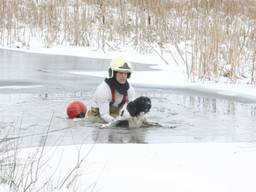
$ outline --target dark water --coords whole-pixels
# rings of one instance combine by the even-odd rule
[[[166,127],[136,128],[120,128],[100,129],[93,123],[85,119],[81,120],[70,120],[66,118],[66,106],[73,100],[82,100],[88,107],[91,105],[92,97],[95,87],[103,80],[101,78],[70,74],[66,71],[75,70],[81,71],[98,70],[107,70],[109,60],[93,59],[64,56],[53,56],[10,51],[0,49],[0,132],[1,138],[7,141],[17,143],[23,146],[38,146],[44,139],[48,145],[62,145],[88,143],[164,143],[191,142],[256,142],[256,103],[239,102],[231,98],[219,98],[212,94],[203,95],[189,90],[184,90],[180,92],[174,89],[163,89],[136,87],[137,95],[145,95],[151,97],[153,106],[148,118],[165,124],[175,124],[176,128],[173,129]],[[136,70],[147,70],[144,65],[134,64]]]

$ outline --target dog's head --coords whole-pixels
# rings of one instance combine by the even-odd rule
[[[136,98],[135,100],[128,103],[127,108],[127,109],[129,113],[132,117],[140,115],[141,113],[145,113],[144,114],[149,112],[151,108],[151,102],[150,98],[143,96]]]

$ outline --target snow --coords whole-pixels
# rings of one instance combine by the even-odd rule
[[[17,86],[2,86],[1,85],[0,90],[3,89],[27,89],[34,88],[38,88],[42,87],[42,85],[38,85],[28,86],[21,86],[15,85]]]
[[[130,144],[126,145],[122,144],[108,145],[101,144],[76,146],[45,147],[42,162],[46,162],[39,171],[40,178],[39,179],[42,183],[49,178],[41,176],[52,175],[57,176],[51,178],[51,185],[56,187],[55,191],[61,192],[70,191],[121,191],[125,192],[136,191],[162,191],[187,192],[185,191],[212,192],[229,192],[244,191],[251,192],[255,191],[255,184],[254,179],[256,175],[256,168],[255,164],[256,154],[256,145],[251,143],[205,143],[201,144],[189,143],[176,143],[178,144],[154,145],[138,145]],[[29,155],[38,153],[37,148],[23,149],[18,158],[27,160]],[[78,168],[72,172],[75,167]],[[80,162],[78,166],[76,162]],[[80,154],[80,161],[78,159]]]
[[[158,144],[154,145],[148,144],[95,144],[58,146],[39,148],[34,148],[20,149],[18,152],[18,160],[25,163],[41,151],[43,155],[40,161],[39,177],[34,189],[38,188],[47,181],[52,188],[48,191],[62,192],[73,191],[92,191],[115,192],[145,191],[148,192],[155,191],[190,192],[194,191],[201,192],[240,192],[244,191],[249,192],[254,192],[256,189],[256,185],[254,181],[256,174],[256,143],[177,143],[164,145]],[[68,55],[110,59],[117,55],[125,55],[130,61],[146,64],[157,64],[153,68],[159,70],[142,71],[134,71],[132,75],[131,81],[134,85],[153,86],[163,88],[186,88],[230,96],[248,98],[256,100],[256,92],[254,87],[246,84],[240,84],[232,85],[224,83],[205,82],[197,83],[192,83],[187,80],[186,75],[183,68],[175,63],[170,57],[165,57],[166,62],[155,53],[142,55],[129,48],[121,52],[104,52],[91,48],[67,47],[60,46],[47,49],[43,47],[33,39],[33,45],[29,50],[21,49],[11,49],[16,50],[49,54]],[[70,73],[106,77],[106,71],[67,71]],[[7,191],[8,186],[3,182],[0,183],[0,192]],[[76,167],[75,171],[71,171]]]

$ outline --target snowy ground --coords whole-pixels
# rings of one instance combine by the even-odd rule
[[[35,165],[39,165],[38,179],[37,183],[32,185],[32,191],[39,189],[47,182],[49,188],[41,191],[59,191],[63,192],[70,191],[102,191],[106,192],[125,191],[164,191],[185,192],[197,191],[240,192],[244,191],[249,192],[254,192],[256,189],[256,185],[254,181],[256,170],[255,159],[256,161],[256,143],[244,143],[178,143],[162,145],[160,144],[153,145],[133,144],[122,145],[116,144],[102,144],[70,145],[49,147],[41,148],[37,147],[18,150],[17,154],[17,159],[19,164],[28,166],[34,159],[39,159]],[[185,88],[223,95],[238,98],[252,102],[256,102],[256,92],[254,87],[245,84],[235,85],[229,85],[221,83],[201,83],[193,84],[188,82],[184,73],[184,69],[179,67],[170,59],[168,66],[157,54],[145,55],[140,55],[128,50],[122,53],[132,61],[153,64],[157,64],[158,71],[136,72],[132,73],[132,81],[133,85],[150,86],[168,88],[172,87]],[[47,54],[65,54],[101,58],[111,58],[119,53],[103,53],[96,51],[83,49],[58,47],[51,49],[33,49],[35,51]],[[105,72],[91,72],[75,71],[68,71],[73,74],[77,74],[99,76],[105,76]],[[0,187],[0,191],[8,191],[8,185],[2,180]],[[26,173],[17,169],[17,175]],[[27,169],[31,171],[25,174],[30,175],[32,169]],[[7,88],[3,85],[0,90]],[[255,116],[250,117],[255,120]]]
[[[256,172],[255,160],[256,158],[256,145],[251,143],[235,143],[229,144],[223,143],[213,144],[209,143],[199,144],[188,143],[184,144],[156,145],[103,145],[99,144],[95,145],[69,146],[45,148],[43,157],[41,160],[44,166],[39,170],[38,187],[42,186],[46,182],[54,188],[47,190],[56,192],[77,191],[112,191],[122,191],[126,192],[135,191],[160,191],[189,192],[191,191],[206,192],[254,192],[256,188],[255,180]],[[23,162],[28,163],[28,155],[39,153],[35,148],[22,150],[18,156],[19,161],[23,158]],[[6,186],[2,184],[2,192],[8,191]],[[35,188],[31,191],[36,191]]]

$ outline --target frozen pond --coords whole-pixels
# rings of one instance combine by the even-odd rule
[[[245,101],[240,102],[228,97],[216,97],[210,94],[206,95],[188,90],[173,90],[136,87],[137,95],[146,95],[151,98],[153,106],[148,118],[155,121],[159,121],[163,123],[173,123],[177,125],[175,129],[157,127],[145,128],[121,128],[101,129],[97,128],[94,124],[86,120],[70,120],[66,118],[66,107],[73,99],[82,100],[90,107],[93,92],[95,88],[102,80],[101,78],[70,74],[68,71],[75,70],[81,71],[98,70],[107,70],[109,60],[91,59],[66,56],[53,56],[10,51],[0,49],[0,110],[1,114],[0,121],[0,130],[1,138],[18,143],[26,147],[39,145],[46,138],[46,145],[64,145],[86,143],[164,143],[191,142],[256,142],[256,104]],[[148,69],[143,65],[135,64],[135,70],[144,70]]]

